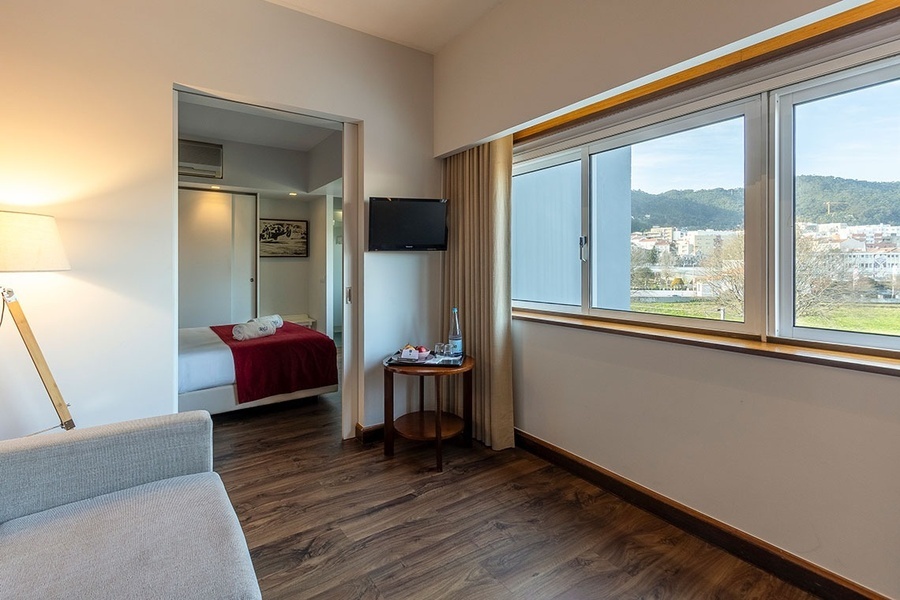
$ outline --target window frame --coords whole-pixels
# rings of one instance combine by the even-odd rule
[[[621,321],[752,335],[758,333],[763,323],[762,278],[751,274],[759,272],[765,253],[765,235],[760,235],[765,216],[766,188],[764,184],[765,152],[750,152],[754,141],[758,150],[765,139],[764,101],[760,94],[746,98],[707,108],[619,134],[600,139],[587,146],[588,157],[594,154],[700,128],[740,117],[744,118],[744,236],[744,287],[745,291],[744,320],[739,322],[676,316],[593,307],[590,297],[586,305],[588,315]]]
[[[765,141],[766,105],[762,95],[754,94],[748,97],[716,104],[718,97],[686,105],[674,112],[662,113],[651,118],[630,122],[631,127],[616,127],[597,132],[589,140],[581,139],[571,147],[546,153],[520,155],[513,165],[513,177],[545,168],[574,161],[578,155],[581,161],[582,185],[581,235],[587,238],[586,259],[582,261],[582,301],[580,307],[513,300],[513,308],[558,314],[590,316],[612,321],[620,321],[674,328],[700,329],[730,334],[757,335],[764,322],[763,277],[751,275],[760,272],[765,253],[765,236],[762,225],[765,221],[766,191],[764,175],[766,161],[765,152],[750,153],[748,149],[754,140],[758,149]],[[738,117],[744,118],[744,166],[745,296],[744,321],[738,322],[676,316],[592,307],[593,290],[592,271],[593,259],[592,220],[594,209],[591,200],[591,155],[602,152],[710,125]],[[754,233],[749,232],[752,223]]]
[[[581,149],[575,148],[540,157],[521,163],[512,165],[512,177],[583,160]],[[511,304],[515,307],[542,312],[560,314],[577,314],[574,307],[570,305],[513,299]],[[582,210],[581,236],[585,235],[584,230],[584,186],[582,182],[581,212]],[[582,284],[581,294],[583,303],[584,291],[584,276],[582,267]]]
[[[770,335],[782,339],[875,349],[900,350],[900,336],[817,328],[795,325],[795,204],[794,171],[795,163],[794,106],[806,103],[900,79],[900,57],[893,57],[819,77],[774,90],[769,93],[769,120],[773,131],[769,167],[772,177],[773,216],[770,226],[772,244],[769,249],[771,255],[768,300],[770,317],[768,328]]]
[[[789,353],[782,344],[844,352],[849,356],[876,355],[900,359],[900,336],[815,329],[793,325],[793,138],[785,147],[783,110],[779,107],[790,99],[802,98],[805,93],[842,88],[844,92],[895,79],[890,73],[900,72],[900,40],[894,40],[838,56],[825,57],[802,66],[788,64],[782,71],[768,71],[764,76],[722,85],[718,90],[705,87],[696,92],[687,91],[664,102],[652,101],[649,109],[632,108],[588,126],[576,126],[567,134],[555,133],[544,141],[528,140],[513,152],[513,175],[529,170],[542,159],[551,160],[559,153],[582,153],[582,235],[591,236],[590,157],[595,148],[615,148],[614,140],[639,139],[641,130],[680,122],[747,102],[760,102],[757,120],[745,116],[745,322],[741,323],[591,308],[591,262],[583,264],[582,307],[572,307],[513,301],[512,308],[530,320],[540,319],[540,313],[548,314],[547,323],[558,319],[561,325],[574,318],[618,331],[621,324],[660,331],[671,330],[758,340],[764,345],[769,341],[774,354]],[[750,135],[759,136],[758,155],[750,149]],[[786,151],[791,158],[789,169],[782,162]]]

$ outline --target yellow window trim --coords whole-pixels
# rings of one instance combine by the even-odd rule
[[[780,57],[803,48],[900,18],[900,0],[874,0],[862,5],[731,53],[662,78],[516,132],[513,136],[514,143],[522,142],[567,127],[598,118],[613,110],[617,110],[715,78],[726,75],[747,67]]]

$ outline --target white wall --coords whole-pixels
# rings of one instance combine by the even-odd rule
[[[341,179],[342,175],[341,169],[342,165],[342,132],[336,131],[330,135],[307,153],[308,160],[307,175],[308,186],[305,191],[313,192],[337,180]]]
[[[308,239],[309,257],[260,257],[258,282],[260,315],[280,314],[310,314],[311,298],[310,290],[313,283],[315,261],[324,259],[318,258]],[[310,234],[314,234],[316,225],[310,221],[312,199],[295,199],[275,198],[265,195],[260,195],[259,206],[259,219],[294,220],[308,220]]]
[[[831,4],[835,0],[761,0],[753,2],[706,0],[617,0],[598,2],[575,0],[520,0],[502,3],[441,50],[435,58],[435,155],[442,156],[514,129],[561,109],[574,105],[628,83]]]
[[[513,324],[516,427],[658,492],[889,596],[900,597],[900,575],[895,566],[900,550],[900,481],[896,476],[900,453],[900,379],[885,376],[518,321]],[[738,2],[648,0],[601,2],[521,0],[502,4],[438,54],[435,65],[435,154],[440,155],[477,143],[524,123],[831,3],[827,0]]]
[[[257,0],[82,1],[47,4],[23,0],[5,0],[0,21],[0,55],[4,56],[0,105],[0,208],[56,214],[73,270],[63,273],[2,276],[5,285],[14,285],[78,427],[176,411],[176,206],[174,84],[181,84],[252,102],[359,120],[362,128],[363,195],[405,194],[431,196],[440,192],[439,165],[432,157],[432,57]],[[54,413],[11,322],[3,322],[0,339],[0,438],[15,437],[53,424]],[[397,277],[398,264],[387,257],[365,276],[377,286],[418,288],[427,276],[427,258],[410,258],[409,272]],[[432,327],[431,313],[379,302],[378,294],[364,307],[389,328],[393,321],[410,318],[422,328]],[[373,391],[380,386],[380,345],[364,358]],[[380,409],[380,392],[364,401]],[[377,338],[386,340],[385,331],[378,327]]]
[[[441,297],[441,268],[442,252],[365,252],[365,323],[366,329],[365,350],[366,356],[383,357],[388,356],[406,344],[433,346],[435,342],[447,335],[441,334],[444,324],[440,313]],[[366,427],[383,423],[383,367],[380,360],[366,364],[365,390],[366,404],[360,423]],[[397,417],[414,408],[412,402],[418,395],[417,378],[399,376],[394,381]],[[385,196],[411,197],[409,193],[399,190]],[[369,310],[370,306],[391,307],[390,311]],[[422,323],[422,313],[429,315],[428,323]]]
[[[327,301],[330,297],[328,270],[333,266],[333,231],[332,200],[330,196],[320,196],[310,201],[310,228],[308,240],[311,260],[311,267],[308,281],[309,293],[309,310],[304,311],[317,321],[316,328],[322,332],[327,332],[328,320],[328,309],[329,305]]]
[[[900,576],[895,567],[900,552],[900,479],[896,476],[900,452],[900,405],[897,401],[898,379],[893,377],[518,321],[514,323],[515,424],[518,428],[717,519],[890,596],[900,596]]]
[[[325,301],[322,281],[327,275],[325,266],[331,259],[331,252],[326,250],[323,234],[331,225],[316,208],[316,204],[325,201],[325,196],[292,196],[288,194],[330,184],[341,178],[341,131],[336,131],[309,152],[303,152],[197,136],[185,136],[189,139],[222,144],[224,158],[223,179],[219,180],[179,175],[179,182],[183,184],[215,185],[236,189],[258,192],[260,196],[260,219],[308,220],[310,235],[309,257],[263,257],[259,259],[260,275],[256,278],[259,288],[260,314],[308,314],[318,321],[319,330],[325,331]],[[192,325],[243,321],[247,318],[210,321],[193,319]],[[209,243],[203,242],[203,247],[190,250],[212,256],[216,253]],[[215,291],[204,285],[202,295],[207,298],[214,297]],[[180,293],[180,316],[185,314],[184,293]],[[180,260],[184,265],[184,244],[179,248]],[[256,262],[255,236],[252,252],[254,266]],[[194,306],[194,312],[204,313],[202,307]],[[253,230],[255,230],[255,200],[254,196]],[[180,326],[186,326],[184,319],[180,317]],[[201,273],[206,280],[212,273]],[[186,281],[182,272],[179,281]]]

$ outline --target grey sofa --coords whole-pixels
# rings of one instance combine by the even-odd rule
[[[233,599],[260,598],[259,588],[241,527],[219,476],[212,469],[212,425],[208,412],[196,411],[0,442],[0,599]]]

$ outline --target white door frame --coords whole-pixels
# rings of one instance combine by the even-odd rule
[[[173,89],[173,148],[174,158],[173,170],[176,192],[178,187],[177,164],[178,140],[178,93],[182,92],[205,95],[230,101],[317,117],[343,123],[342,157],[343,207],[343,275],[344,279],[343,326],[343,355],[341,390],[342,423],[341,435],[344,440],[355,437],[355,428],[362,410],[364,385],[362,364],[363,340],[363,310],[359,301],[362,297],[362,272],[365,204],[362,197],[362,152],[360,131],[362,124],[355,120],[289,106],[280,106],[237,95],[179,84],[174,84]],[[177,237],[176,233],[175,272],[175,309],[177,313]],[[177,209],[177,194],[172,199]],[[177,210],[174,218],[177,233]],[[177,370],[177,348],[174,358]],[[174,409],[177,413],[177,396]]]
[[[364,370],[360,367],[363,363],[363,312],[361,304],[362,292],[362,270],[364,231],[364,202],[362,196],[362,150],[360,142],[360,124],[345,121],[343,132],[343,165],[342,169],[343,183],[343,276],[344,284],[342,338],[343,342],[342,419],[342,439],[350,439],[356,436],[355,428],[363,409]]]

